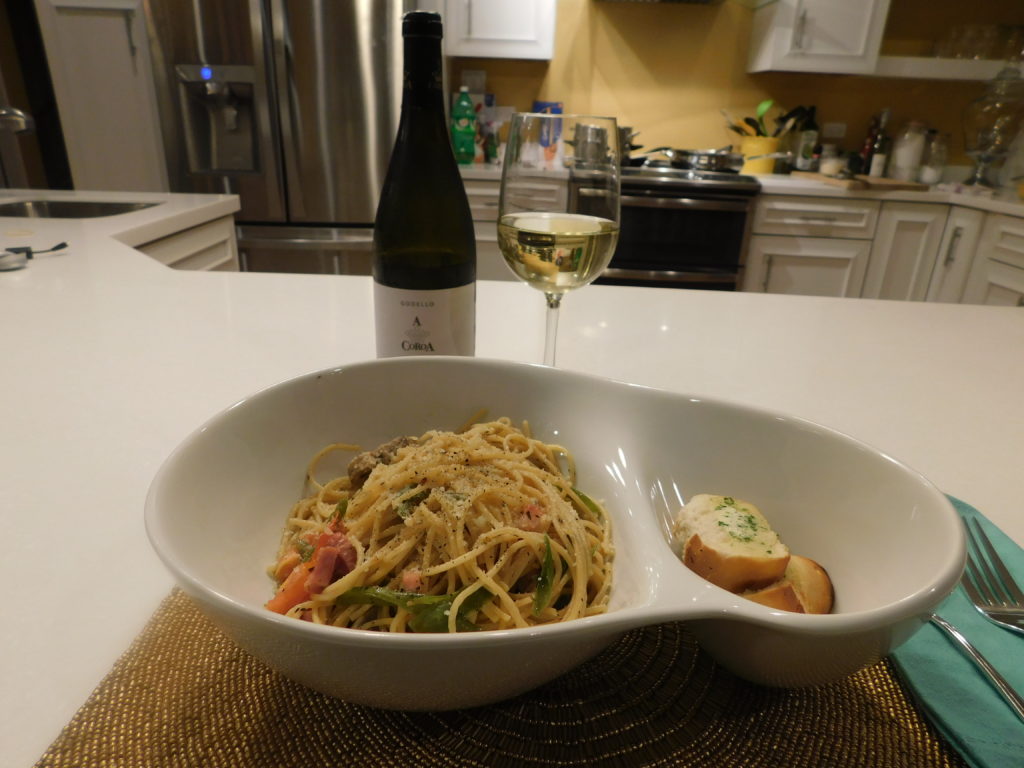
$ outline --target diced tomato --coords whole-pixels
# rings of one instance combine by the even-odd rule
[[[275,570],[275,575],[279,580],[284,579],[277,593],[265,606],[269,610],[283,614],[296,605],[309,599],[311,595],[318,594],[334,581],[348,573],[355,567],[357,560],[355,549],[345,534],[340,532],[327,532],[319,534],[305,534],[302,539],[315,548],[309,560],[303,563],[298,552],[290,551],[281,558]]]
[[[309,599],[309,593],[306,587],[306,581],[313,566],[309,563],[300,563],[293,568],[273,598],[265,604],[266,608],[276,613],[284,614],[294,606]]]

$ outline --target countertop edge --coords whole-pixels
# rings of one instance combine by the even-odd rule
[[[91,218],[54,218],[0,217],[0,226],[15,224],[28,230],[22,237],[48,236],[50,232],[71,233],[76,236],[85,236],[88,241],[107,238],[133,248],[233,214],[241,208],[237,195],[214,195],[142,192],[120,192],[89,190],[0,189],[0,200],[40,199],[57,201],[78,200],[156,203],[153,207],[116,215]]]
[[[813,180],[795,179],[785,174],[755,175],[762,186],[761,195],[803,196],[877,200],[881,202],[913,202],[955,205],[995,213],[1024,217],[1024,200],[1016,200],[1002,196],[985,196],[945,190],[913,191],[906,190],[886,191],[864,190],[849,190]],[[476,164],[472,166],[460,166],[460,174],[465,181],[482,181],[501,182],[501,166]]]

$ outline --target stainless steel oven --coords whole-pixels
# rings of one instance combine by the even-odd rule
[[[596,283],[724,290],[736,290],[741,283],[754,201],[762,188],[755,178],[734,173],[687,170],[669,167],[623,168],[621,191],[621,231],[616,251],[609,266]]]

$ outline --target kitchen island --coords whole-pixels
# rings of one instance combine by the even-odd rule
[[[67,240],[66,253],[36,257],[24,270],[0,273],[3,363],[0,519],[5,547],[0,576],[23,597],[5,610],[0,667],[6,694],[0,707],[0,764],[14,768],[32,765],[131,643],[173,583],[149,546],[143,526],[143,504],[150,480],[161,462],[186,434],[223,407],[278,380],[374,356],[371,282],[367,277],[182,271],[170,269],[124,244],[162,236],[154,208],[109,219],[64,221],[0,219],[0,231],[34,231],[17,243],[43,249]],[[559,367],[710,398],[742,402],[823,423],[872,444],[921,472],[941,488],[975,506],[1024,544],[1024,310],[949,304],[592,286],[567,296],[562,311],[558,347]],[[478,284],[477,355],[533,363],[541,360],[544,316],[541,294],[519,283],[482,281]],[[231,208],[229,199],[194,203]]]

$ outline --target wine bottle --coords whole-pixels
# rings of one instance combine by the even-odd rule
[[[475,236],[468,201],[453,152],[445,114],[442,80],[442,24],[440,14],[415,10],[403,16],[404,72],[402,104],[398,132],[379,202],[375,221],[373,273],[377,357],[441,354],[473,355],[475,350]]]
[[[867,172],[871,177],[885,177],[889,166],[889,158],[892,148],[892,141],[886,132],[887,125],[891,112],[887,107],[879,115],[878,132],[872,149],[871,162]]]

